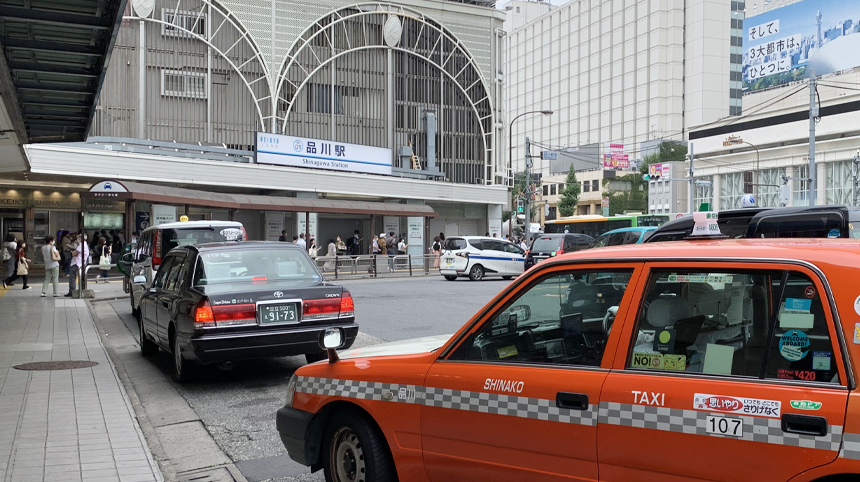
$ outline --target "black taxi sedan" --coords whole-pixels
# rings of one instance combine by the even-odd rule
[[[326,282],[307,253],[297,245],[282,243],[242,242],[238,243],[218,243],[177,247],[169,252],[141,300],[140,329],[140,345],[143,356],[154,356],[160,347],[174,354],[174,376],[180,381],[188,381],[196,364],[228,364],[237,360],[304,355],[309,363],[327,357],[318,344],[322,332],[333,326],[343,328],[348,346],[352,344],[358,332],[351,294],[342,287]],[[145,277],[136,277],[134,283],[146,283]]]

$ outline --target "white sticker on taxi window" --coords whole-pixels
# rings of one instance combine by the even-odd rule
[[[669,282],[691,283],[731,283],[734,277],[730,275],[671,275],[667,278]]]
[[[732,413],[755,416],[762,416],[772,418],[781,418],[781,401],[748,398],[696,393],[694,396],[693,408],[697,410],[716,412]]]

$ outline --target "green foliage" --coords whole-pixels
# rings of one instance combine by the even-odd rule
[[[571,216],[575,213],[581,189],[581,187],[576,177],[576,176],[573,164],[572,163],[566,179],[565,188],[561,193],[557,206],[559,216],[564,217]]]
[[[760,78],[752,82],[744,81],[743,86],[751,91],[763,89],[805,79],[806,77],[806,67],[804,66],[789,71]]]
[[[681,162],[685,160],[687,153],[687,145],[673,142],[664,142],[660,144],[658,152],[644,157],[643,161],[639,168],[640,172],[616,177],[615,180],[631,182],[631,191],[614,192],[604,191],[603,196],[610,196],[609,214],[610,216],[627,212],[648,212],[648,181],[643,180],[642,176],[648,173],[649,165],[671,162]],[[609,179],[603,179],[604,186],[608,183]]]

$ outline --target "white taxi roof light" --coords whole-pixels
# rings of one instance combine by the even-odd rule
[[[705,212],[693,212],[694,226],[690,236],[721,236],[718,220],[718,212],[707,211]]]

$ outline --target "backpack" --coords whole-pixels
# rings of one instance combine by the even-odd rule
[[[6,261],[10,260],[12,256],[11,257],[10,249],[8,245],[5,245],[3,248],[2,257],[2,261]]]

